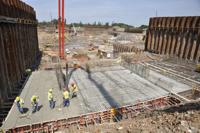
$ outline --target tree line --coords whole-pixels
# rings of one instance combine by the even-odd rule
[[[138,27],[134,27],[134,26],[123,23],[113,23],[105,22],[107,23],[100,22],[96,22],[96,21],[92,23],[84,23],[80,21],[79,23],[75,23],[67,24],[66,22],[66,18],[65,21],[65,25],[72,26],[74,25],[76,27],[91,26],[105,26],[109,27],[114,26],[118,26],[122,28],[139,28],[144,29],[149,27],[146,25],[142,25]],[[58,20],[56,19],[54,19],[50,21],[45,21],[39,22],[39,25],[56,25],[58,24]]]

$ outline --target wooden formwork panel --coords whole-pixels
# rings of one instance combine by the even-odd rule
[[[158,17],[150,18],[149,27],[149,28],[146,35],[147,39],[145,45],[145,50],[152,52],[153,51],[160,54],[165,54],[173,56],[177,56],[181,58],[187,59],[195,61],[199,61],[200,57],[200,50],[199,46],[200,40],[199,41],[200,20],[200,16],[190,16],[186,17]]]

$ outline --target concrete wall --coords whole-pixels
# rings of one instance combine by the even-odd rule
[[[11,96],[14,89],[23,77],[26,69],[31,68],[33,64],[34,64],[39,53],[38,41],[37,34],[37,27],[36,14],[33,8],[18,0],[0,0],[0,107],[2,102],[3,102]]]
[[[192,88],[188,85],[184,84],[183,83],[171,78],[171,77],[166,76],[151,69],[146,65],[144,64],[132,64],[124,62],[123,61],[121,65],[128,69],[132,72],[138,75],[154,84],[164,89],[169,91],[170,93],[171,91],[177,93],[187,90]]]
[[[145,50],[156,53],[161,54],[165,54],[171,56],[175,56],[186,59],[196,61],[200,61],[200,46],[199,48],[200,42],[200,16],[195,16],[191,17],[160,17],[150,18],[149,27],[148,32],[147,30],[146,37],[147,35],[145,46]]]

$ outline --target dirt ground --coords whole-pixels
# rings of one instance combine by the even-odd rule
[[[65,56],[64,60],[61,60],[61,65],[62,63],[64,68],[66,62],[77,62],[81,63],[85,61],[92,60],[99,60],[98,50],[105,51],[111,53],[113,53],[113,49],[112,44],[116,43],[127,44],[138,44],[138,47],[143,47],[143,34],[142,34],[120,33],[117,37],[115,37],[110,33],[110,29],[84,29],[84,27],[82,32],[78,32],[77,36],[73,36],[66,31],[65,35]],[[58,57],[58,35],[57,31],[55,27],[49,27],[43,28],[45,27],[41,28],[38,28],[38,37],[40,50],[41,50],[43,54],[39,69],[49,69],[53,68],[54,64],[52,63],[54,62],[52,58]],[[71,52],[69,53],[66,52],[66,48],[67,49]],[[112,55],[111,58],[113,57]]]
[[[117,123],[107,123],[100,125],[87,127],[80,130],[77,130],[77,132],[86,133],[115,133],[199,133],[200,131],[200,102],[196,102],[198,103],[191,103],[184,105],[183,105],[176,107],[172,107],[164,110],[151,112],[143,112],[138,114],[134,117],[130,119],[123,120]]]

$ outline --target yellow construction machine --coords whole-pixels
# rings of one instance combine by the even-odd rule
[[[196,64],[195,72],[196,70],[196,72],[200,72],[200,63],[198,63],[199,64]]]

